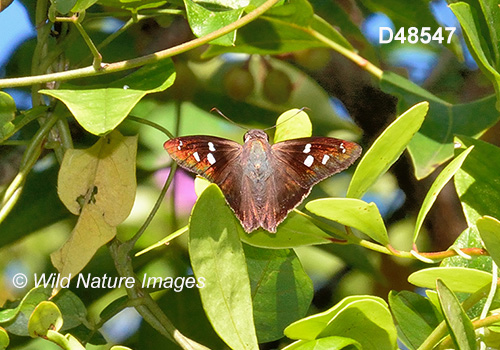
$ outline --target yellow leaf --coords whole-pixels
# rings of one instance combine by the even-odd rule
[[[74,214],[79,215],[84,205],[89,204],[94,204],[101,209],[105,220],[110,226],[116,226],[128,217],[134,203],[136,188],[135,165],[137,142],[137,137],[124,137],[118,131],[114,131],[108,135],[103,137],[90,148],[83,150],[69,150],[65,153],[58,178],[58,195],[67,208]]]
[[[51,259],[52,263],[60,273],[62,277],[68,277],[73,278],[77,274],[85,267],[99,248],[113,239],[116,234],[116,227],[108,225],[104,220],[100,211],[95,205],[88,205],[84,207],[76,225],[73,230],[70,237],[60,249],[51,254]]]
[[[62,247],[51,255],[52,263],[64,277],[69,276],[73,277],[84,268],[99,248],[115,237],[116,233],[116,226],[125,220],[130,213],[135,199],[136,185],[135,171],[137,142],[137,137],[124,137],[118,131],[114,131],[98,141],[91,147],[84,150],[69,150],[65,153],[58,178],[58,193],[61,200],[71,212],[80,216],[69,238]]]

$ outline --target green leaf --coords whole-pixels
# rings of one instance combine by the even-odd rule
[[[253,311],[259,343],[268,342],[282,338],[286,326],[304,316],[309,308],[313,295],[313,285],[311,280],[304,270],[298,258],[293,250],[287,249],[278,250],[262,249],[245,245],[244,249],[248,267],[253,299]]]
[[[126,117],[132,109],[146,94],[163,91],[173,84],[175,77],[174,67],[172,61],[167,59],[152,65],[145,66],[133,73],[108,85],[93,88],[81,87],[68,87],[55,90],[40,90],[39,92],[59,99],[66,105],[81,126],[91,133],[97,135],[104,135],[116,128]]]
[[[43,301],[37,305],[35,309],[31,315],[28,322],[28,329],[29,335],[33,338],[46,336],[48,330],[51,329],[56,331],[60,330],[63,324],[63,320],[62,315],[59,309],[56,304],[50,301]]]
[[[77,0],[75,4],[71,10],[73,12],[83,12],[97,2],[99,0]]]
[[[488,272],[492,272],[492,260],[490,256],[477,256],[472,259],[468,259],[459,255],[458,255],[443,259],[440,265],[442,267],[462,267],[481,270]],[[461,248],[483,248],[482,242],[476,227],[467,227],[459,236],[454,243],[452,247]]]
[[[168,2],[165,0],[98,0],[99,4],[112,7],[125,9],[134,12],[136,12],[141,9],[155,8],[159,7],[163,5]]]
[[[64,156],[58,179],[58,193],[61,200],[72,213],[80,216],[70,238],[59,250],[51,254],[52,263],[63,275],[72,277],[83,269],[98,249],[112,239],[116,233],[116,227],[128,217],[134,203],[136,187],[135,168],[137,145],[137,137],[124,137],[118,131],[114,132],[96,142],[91,148],[84,150],[67,150]]]
[[[321,333],[318,337],[334,336],[338,335],[356,340],[361,346],[363,350],[393,350],[397,349],[397,332],[390,312],[386,304],[378,301],[367,299],[354,302],[346,306],[328,325]]]
[[[484,26],[481,26],[481,32],[484,33],[486,32],[485,27],[489,28],[487,31],[490,37],[490,39],[487,43],[491,51],[492,59],[493,62],[496,62],[497,72],[499,67],[500,51],[500,46],[493,44],[500,42],[500,27],[496,19],[500,17],[500,8],[496,0],[480,0],[479,3],[481,7],[482,13],[484,17]]]
[[[240,18],[247,4],[237,8],[225,9],[218,11],[214,11],[203,6],[192,0],[184,0],[188,21],[193,32],[198,37],[202,37],[232,23]],[[211,44],[214,44],[228,46],[233,45],[236,38],[236,31],[234,31],[211,41]],[[204,1],[203,4],[208,5]]]
[[[463,268],[459,267],[439,267],[435,268],[431,268],[423,269],[413,273],[408,277],[408,281],[412,284],[424,288],[435,288],[436,280],[439,279],[443,281],[449,288],[455,292],[473,293],[490,284],[492,280],[492,276],[491,273],[474,269]]]
[[[75,4],[78,1],[76,0],[50,0],[51,4],[55,7],[58,12],[62,14],[67,14]]]
[[[226,204],[222,193],[217,186],[211,185],[201,195],[195,205],[190,219],[189,234],[189,253],[194,274],[198,280],[203,277],[207,282],[205,287],[200,289],[200,293],[204,309],[215,330],[219,335],[232,349],[258,349],[257,340],[253,323],[253,316],[250,284],[243,250],[238,232],[243,231],[230,209]]]
[[[329,24],[314,14],[312,7],[306,0],[291,0],[286,2],[283,6],[278,6],[271,9],[254,21],[239,29],[238,33],[234,46],[230,47],[213,46],[203,55],[209,57],[218,55],[228,52],[237,52],[253,54],[276,54],[301,50],[314,47],[327,47],[327,45],[312,35],[313,30],[317,32],[338,44],[349,50],[354,50],[349,42],[334,28]]]
[[[396,329],[392,321],[392,317],[385,302],[380,298],[369,296],[354,296],[345,298],[331,309],[295,322],[285,329],[285,335],[292,339],[296,339],[311,340],[333,336],[340,336],[349,338],[355,340],[361,345],[362,349],[375,350],[396,349]]]
[[[203,344],[206,348],[202,348],[203,350],[212,349],[229,349],[223,341],[217,334],[207,318],[201,301],[199,288],[184,288],[182,292],[174,293],[166,293],[158,300],[158,304],[170,320],[181,333],[199,344]],[[139,341],[146,341],[150,337],[151,333],[141,332],[141,336],[139,337]],[[156,331],[155,340],[162,342],[161,337]],[[186,317],[186,315],[191,315],[194,317]],[[194,346],[194,349],[199,349]]]
[[[328,234],[313,224],[310,220],[296,212],[291,212],[283,222],[278,226],[276,234],[271,234],[264,230],[260,229],[248,234],[243,231],[240,232],[240,238],[243,242],[256,247],[281,249],[279,248],[291,248],[310,245],[327,244],[332,243],[332,236]]]
[[[315,340],[308,341],[306,342],[302,342],[296,346],[288,346],[283,349],[284,350],[338,350],[346,348],[350,349],[354,348],[359,350],[363,350],[361,344],[354,340],[349,338],[338,336],[329,336],[331,337],[326,337]]]
[[[276,122],[276,131],[274,137],[274,143],[276,143],[287,140],[306,137],[310,137],[312,134],[312,124],[309,117],[306,112],[302,111],[298,109],[291,109],[281,114],[278,118]]]
[[[364,233],[376,241],[384,245],[390,244],[387,233],[383,220],[375,203],[367,203],[359,199],[345,198],[327,198],[312,201],[306,204],[306,209],[317,215],[339,223],[343,225],[352,227]]]
[[[360,198],[365,194],[369,187],[375,183],[379,177],[385,173],[390,167],[397,160],[408,145],[413,136],[420,128],[428,111],[429,105],[426,101],[412,107],[395,120],[376,140],[360,161],[351,180],[347,193],[347,197],[356,198]]]
[[[429,299],[415,293],[407,291],[403,291],[399,292],[391,291],[388,299],[390,307],[396,321],[396,325],[400,339],[409,349],[414,350],[418,348],[437,326],[440,322],[436,315],[437,313]]]
[[[457,347],[457,349],[464,350],[476,350],[476,337],[472,323],[466,314],[456,296],[446,285],[442,280],[438,279],[436,282],[436,286],[442,310],[451,337],[454,343]]]
[[[373,305],[377,304],[381,307],[387,309],[387,304],[379,297],[363,295],[364,296],[350,296],[343,299],[329,310],[313,315],[307,317],[293,323],[285,329],[284,333],[288,338],[295,339],[313,340],[318,338],[323,331],[345,310],[354,305],[354,308],[368,306],[368,308],[373,310]],[[359,320],[359,325],[363,324],[361,318]],[[347,333],[341,335],[349,337]],[[381,320],[379,324],[383,324]]]
[[[495,218],[486,216],[479,219],[476,224],[480,234],[485,246],[496,265],[500,267],[500,221]]]
[[[12,97],[8,94],[0,90],[0,141],[6,139],[11,133],[14,129],[14,125],[12,122],[15,116],[16,106],[14,101]]]
[[[7,309],[0,311],[0,324],[4,324],[6,329],[13,334],[23,336],[29,336],[28,332],[27,323],[30,316],[37,305],[43,301],[48,300],[51,296],[52,292],[52,288],[44,288],[42,286],[32,289],[27,293],[17,307],[13,309]],[[67,289],[63,289],[55,296],[51,299],[57,306],[61,312],[65,321],[63,330],[76,327],[86,321],[86,309],[83,303],[74,293]]]
[[[462,165],[466,158],[472,150],[473,145],[463,152],[447,165],[439,175],[438,175],[428,191],[418,214],[413,237],[413,242],[416,242],[418,237],[419,232],[427,214],[430,210],[436,199],[438,195],[443,188],[455,174]]]
[[[490,48],[486,45],[485,35],[478,21],[477,14],[475,17],[470,5],[465,2],[450,4],[449,6],[457,18],[461,25],[469,46],[471,53],[481,70],[492,83],[496,91],[497,99],[500,99],[500,74],[495,68],[493,62],[498,62],[500,57],[491,57]],[[498,56],[498,26],[492,18],[498,18],[499,13],[498,4],[494,5],[492,4],[489,11],[486,12],[489,18],[488,24],[490,27],[490,34],[494,35],[492,45],[495,46],[495,52]],[[482,4],[486,5],[488,1],[482,1]],[[493,17],[495,12],[497,17]],[[491,30],[495,28],[496,25],[496,30]],[[500,108],[500,104],[497,106]]]
[[[4,328],[0,327],[0,350],[4,350],[5,349],[9,346],[10,342],[10,340],[8,334]]]
[[[463,208],[467,222],[470,227],[474,226],[479,218],[486,215],[493,217],[500,218],[500,208],[497,203],[500,203],[500,170],[500,148],[480,140],[475,140],[467,137],[459,136],[458,141],[465,147],[475,146],[473,150],[455,175],[455,186]]]
[[[48,299],[51,295],[50,289],[46,289],[39,287],[31,290],[27,293],[15,309],[8,309],[0,311],[0,322],[7,331],[12,334],[22,336],[27,336],[29,335],[27,326],[29,318],[36,306],[41,302]]]
[[[453,137],[457,134],[472,136],[476,136],[480,134],[499,120],[499,114],[495,107],[496,100],[495,96],[490,96],[480,100],[464,104],[451,104],[433,95],[426,90],[411,82],[393,73],[385,71],[382,77],[381,88],[385,92],[400,97],[399,106],[403,110],[414,104],[425,100],[429,102],[429,111],[422,126],[412,139],[408,147],[409,152],[414,166],[417,179],[426,177],[442,164],[454,155]]]
[[[62,330],[74,329],[76,327],[83,324],[87,324],[87,310],[81,299],[74,293],[70,290],[66,289],[63,289],[58,293],[50,299],[56,304],[60,311],[63,317],[64,321],[64,325],[62,326]]]

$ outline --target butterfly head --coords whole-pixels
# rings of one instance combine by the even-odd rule
[[[245,133],[244,138],[243,138],[245,143],[251,140],[255,140],[260,139],[266,141],[264,142],[269,142],[269,137],[265,131],[257,129],[252,129]]]

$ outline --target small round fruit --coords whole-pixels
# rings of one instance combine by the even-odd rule
[[[244,100],[253,92],[255,84],[252,76],[248,69],[240,66],[236,66],[229,69],[225,74],[223,78],[223,85],[226,92],[231,98],[238,100]]]
[[[311,71],[317,71],[325,67],[329,62],[331,57],[331,53],[329,49],[323,48],[311,48],[313,49],[308,49],[300,51],[294,52],[295,61],[303,67]]]
[[[275,69],[271,69],[268,73],[264,80],[263,85],[263,93],[266,98],[271,102],[277,104],[282,104],[288,101],[290,97],[293,87],[292,83],[290,79],[286,73],[281,70]]]

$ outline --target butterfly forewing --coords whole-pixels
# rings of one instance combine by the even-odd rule
[[[223,181],[224,177],[227,176],[229,170],[227,168],[229,164],[236,162],[241,153],[242,146],[236,142],[221,138],[209,136],[188,136],[171,139],[164,143],[164,147],[171,157],[182,167],[188,170],[196,173],[218,184]]]
[[[294,173],[290,176],[296,179],[302,187],[308,188],[326,178],[330,176],[346,169],[358,158],[361,153],[361,147],[356,143],[328,137],[312,137],[289,140],[277,143],[272,146],[273,155],[279,165]]]

